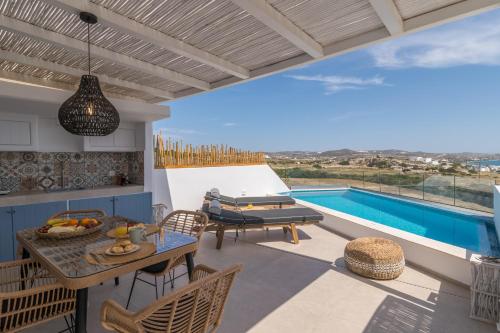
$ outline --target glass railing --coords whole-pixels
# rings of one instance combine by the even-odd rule
[[[318,188],[330,188],[353,187],[395,195],[418,199],[486,212],[493,212],[493,185],[500,185],[500,179],[492,176],[462,176],[422,173],[414,173],[394,172],[382,170],[356,171],[310,170],[310,172],[297,172],[298,169],[274,169],[278,174],[291,189]]]

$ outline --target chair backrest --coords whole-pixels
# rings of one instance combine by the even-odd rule
[[[226,301],[235,276],[237,272],[241,271],[241,265],[235,265],[223,271],[218,272],[203,265],[200,265],[195,268],[193,275],[195,281],[153,304],[136,315],[139,320],[139,323],[144,332],[163,332],[170,333],[191,332],[202,333],[216,327],[220,324],[221,318]]]
[[[196,236],[199,240],[208,223],[208,217],[205,213],[201,212],[190,211],[182,210],[176,210],[167,215],[160,225],[168,231],[172,231],[182,233],[191,236]]]

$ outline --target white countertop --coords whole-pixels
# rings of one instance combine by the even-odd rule
[[[109,186],[101,186],[93,188],[72,191],[50,192],[49,193],[41,191],[19,192],[0,196],[0,207],[5,206],[23,205],[48,202],[81,199],[89,198],[131,194],[144,192],[144,185],[135,185],[119,186],[111,185]]]

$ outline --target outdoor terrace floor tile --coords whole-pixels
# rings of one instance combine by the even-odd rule
[[[377,333],[381,332],[414,333],[446,332],[495,333],[495,327],[469,318],[469,292],[466,288],[412,267],[407,267],[401,277],[392,281],[378,281],[366,279],[353,274],[346,269],[342,260],[344,246],[349,241],[318,226],[300,227],[299,236],[301,240],[299,245],[290,244],[289,235],[284,235],[281,229],[266,231],[259,230],[240,232],[238,240],[234,242],[235,233],[227,233],[222,249],[215,250],[216,239],[213,233],[205,233],[195,261],[220,269],[235,263],[242,263],[245,269],[239,274],[231,291],[219,332],[226,333],[253,332],[308,332]],[[105,332],[99,325],[99,312],[101,301],[112,298],[125,305],[131,282],[132,274],[121,278],[120,287],[114,287],[112,281],[90,289],[89,332],[94,333]],[[137,310],[154,300],[154,288],[138,282],[130,310]],[[64,328],[63,321],[55,321],[28,332],[52,332]],[[175,283],[177,288],[187,282],[184,276]],[[171,291],[167,284],[166,290]]]

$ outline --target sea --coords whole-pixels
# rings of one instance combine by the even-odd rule
[[[467,164],[470,165],[477,165],[481,164],[481,166],[500,166],[500,160],[484,160],[478,161],[480,160],[476,160],[472,161],[468,161]]]

